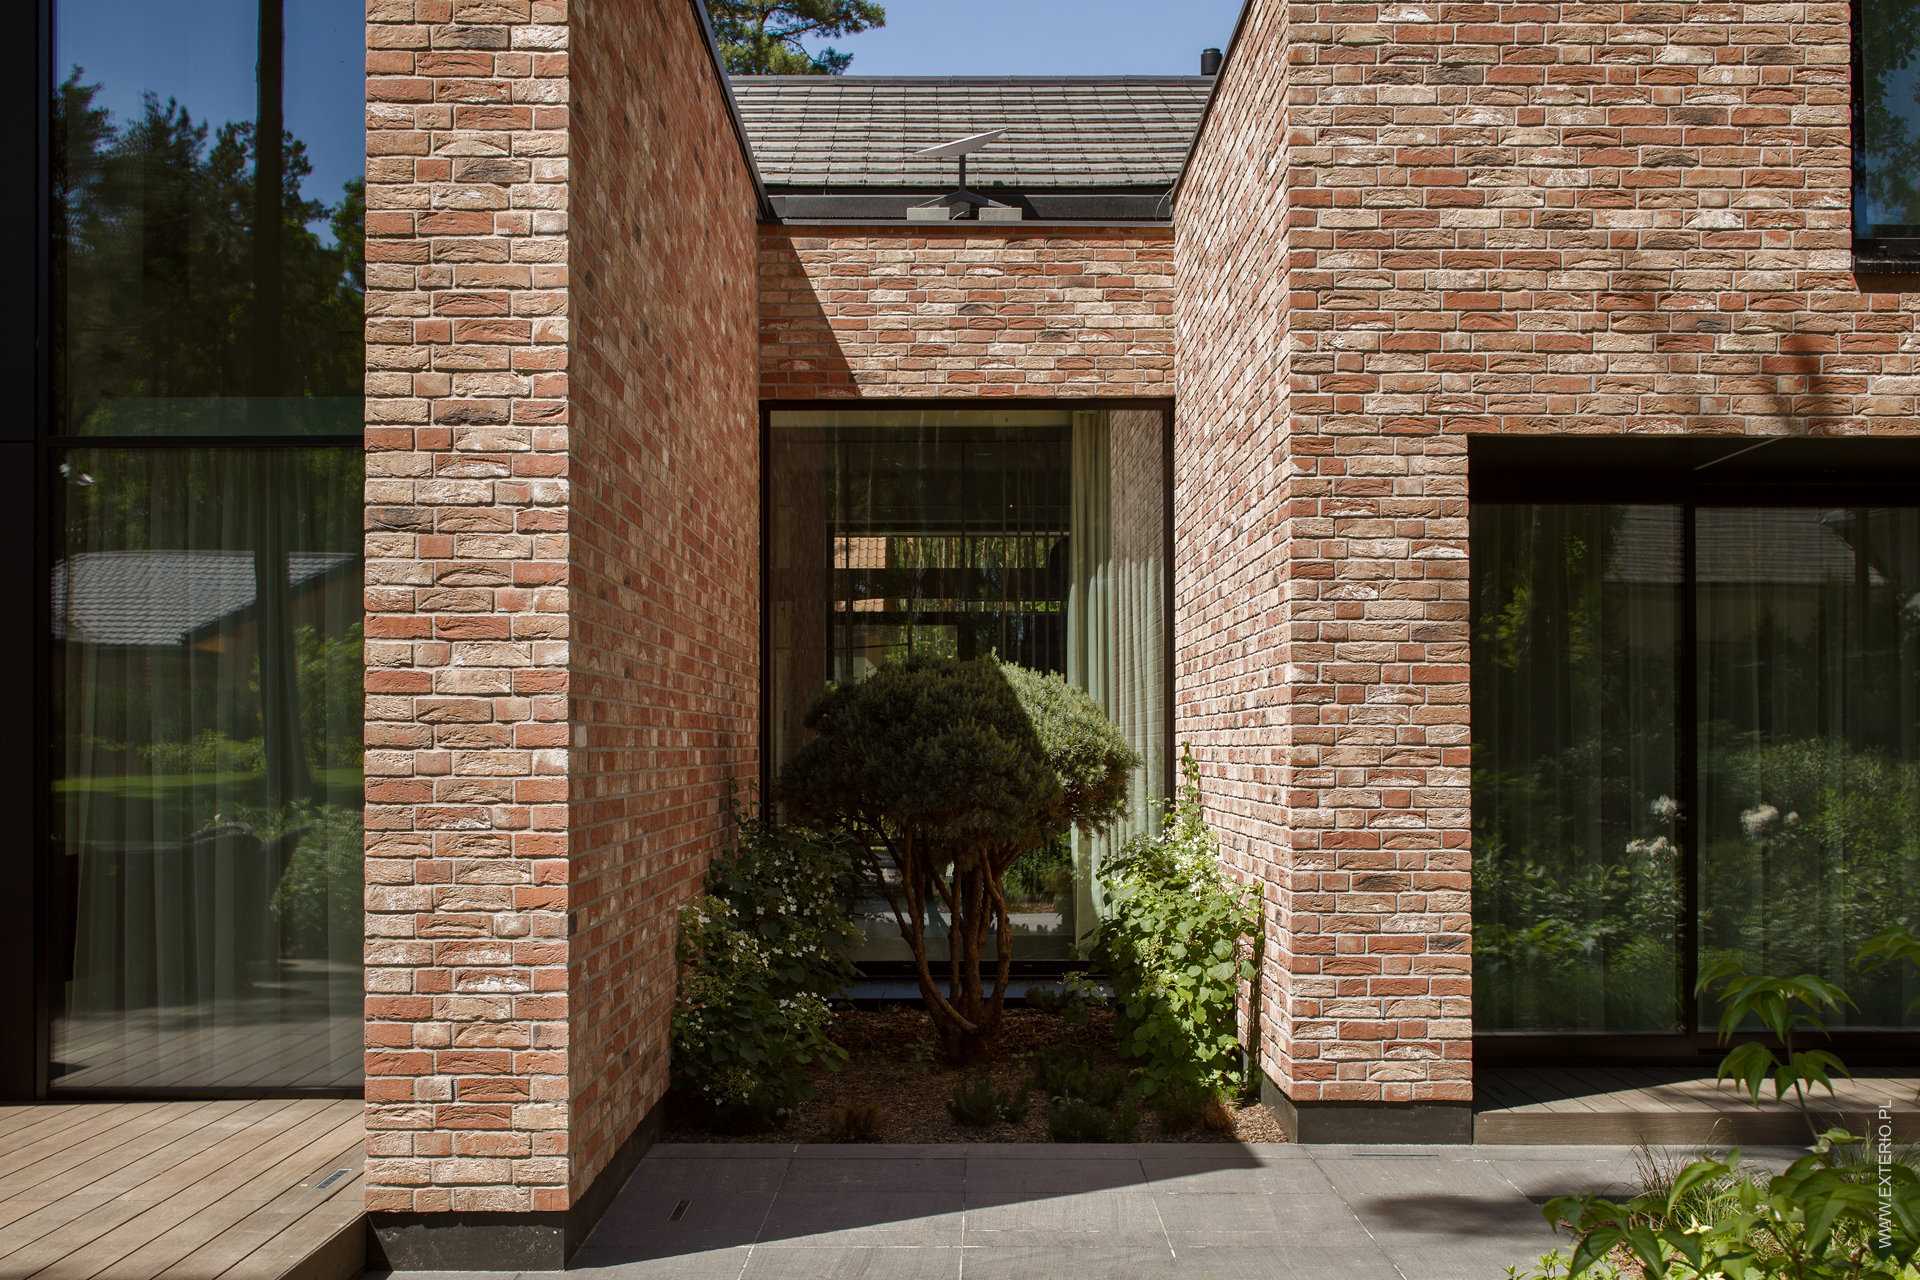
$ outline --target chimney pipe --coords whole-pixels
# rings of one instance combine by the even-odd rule
[[[1221,49],[1210,47],[1202,50],[1200,61],[1200,74],[1204,76],[1215,76],[1219,73],[1223,59]]]

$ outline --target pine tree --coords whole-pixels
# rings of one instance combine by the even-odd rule
[[[727,68],[735,74],[843,74],[854,56],[829,46],[810,52],[803,43],[809,38],[832,39],[885,25],[885,8],[872,0],[708,0],[708,8]]]

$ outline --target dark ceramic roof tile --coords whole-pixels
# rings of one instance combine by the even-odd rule
[[[1214,82],[1208,77],[1012,78],[735,76],[732,82],[740,113],[765,183],[773,189],[934,188],[951,185],[958,169],[951,158],[918,159],[911,152],[995,128],[1008,133],[968,159],[970,184],[1034,190],[1067,187],[1167,187],[1176,180]]]

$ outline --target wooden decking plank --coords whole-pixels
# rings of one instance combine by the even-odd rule
[[[0,1155],[0,1172],[11,1174],[101,1134],[112,1131],[118,1125],[152,1111],[163,1104],[148,1102],[124,1104],[81,1118],[56,1121],[48,1131],[28,1130],[19,1135],[24,1140]]]
[[[22,1271],[28,1275],[151,1206],[155,1199],[164,1199],[215,1173],[256,1146],[298,1125],[314,1107],[284,1100],[262,1100],[221,1121],[217,1121],[166,1150],[104,1178],[81,1194],[55,1202],[0,1230],[0,1269],[21,1270],[20,1256],[30,1253],[40,1260]]]
[[[160,1273],[160,1280],[199,1280],[219,1276],[240,1265],[285,1232],[298,1242],[298,1248],[319,1249],[330,1230],[321,1219],[309,1224],[306,1219],[333,1198],[348,1196],[355,1220],[360,1215],[361,1177],[365,1159],[363,1128],[356,1124],[347,1126],[354,1138],[311,1168],[299,1180]],[[347,1174],[322,1189],[319,1184],[343,1169]]]
[[[10,1212],[6,1222],[0,1226],[0,1260],[88,1212],[126,1196],[130,1190],[166,1177],[174,1169],[227,1138],[285,1109],[284,1100],[261,1100],[245,1104],[240,1110],[212,1121],[200,1129],[175,1139],[163,1148],[110,1173],[69,1194],[42,1202],[39,1196],[20,1196],[0,1206]]]
[[[5,1200],[0,1200],[0,1229],[40,1207],[69,1196],[85,1193],[92,1185],[134,1164],[174,1147],[178,1142],[243,1109],[248,1104],[235,1100],[200,1104],[183,1104],[165,1111],[165,1122],[95,1155],[25,1189],[10,1192]]]
[[[1562,1073],[1546,1070],[1533,1070],[1520,1069],[1507,1072],[1507,1079],[1516,1089],[1533,1097],[1542,1109],[1559,1114],[1590,1113],[1594,1110],[1569,1087]]]
[[[296,1230],[282,1231],[220,1276],[218,1280],[348,1280],[361,1274],[365,1261],[365,1232],[360,1224],[365,1212],[360,1208],[363,1190],[360,1175],[354,1175],[335,1187],[336,1193],[299,1220]]]
[[[311,1170],[315,1147],[328,1152],[363,1143],[362,1115],[357,1108],[344,1115],[335,1107],[324,1113],[335,1127],[264,1169],[259,1170],[215,1200],[200,1207],[95,1274],[95,1280],[150,1280],[266,1205]]]
[[[191,1103],[183,1110],[178,1106],[156,1104],[144,1111],[123,1117],[117,1123],[97,1129],[57,1150],[31,1155],[31,1147],[20,1154],[22,1158],[0,1161],[0,1201],[34,1189],[99,1156],[116,1152],[138,1143],[151,1132],[176,1123],[185,1115],[211,1104]]]
[[[308,1108],[290,1109],[274,1119],[293,1114],[299,1117],[293,1125],[267,1135],[245,1134],[246,1141],[230,1139],[194,1158],[201,1166],[184,1178],[173,1178],[166,1194],[127,1195],[115,1200],[109,1212],[94,1212],[18,1252],[6,1265],[20,1266],[41,1280],[86,1280],[173,1225],[332,1128],[331,1117]]]

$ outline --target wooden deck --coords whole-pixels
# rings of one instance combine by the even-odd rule
[[[363,1104],[356,1100],[250,1100],[0,1105],[0,1278],[55,1280],[339,1280],[360,1275],[365,1258],[360,1179],[363,1162]]]
[[[1693,1072],[1593,1067],[1589,1068],[1485,1069],[1477,1075],[1473,1140],[1493,1144],[1793,1144],[1807,1141],[1808,1129],[1794,1105],[1773,1101],[1770,1088],[1756,1109],[1736,1087]],[[1837,1099],[1821,1099],[1825,1118],[1864,1135],[1881,1107],[1891,1104],[1896,1139],[1920,1141],[1920,1075],[1867,1074],[1838,1082]]]

